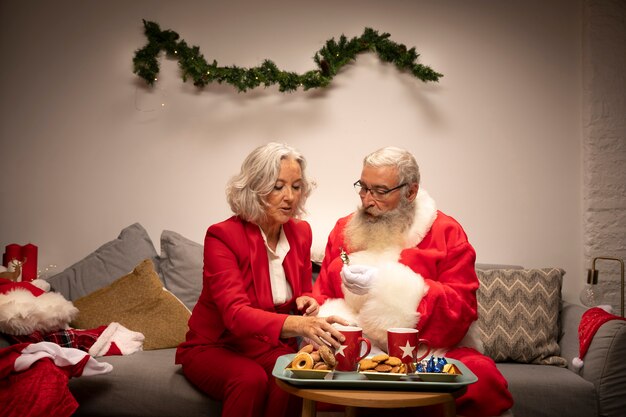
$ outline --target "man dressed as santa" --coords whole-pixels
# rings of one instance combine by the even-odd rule
[[[354,184],[363,204],[355,212],[338,220],[329,237],[321,270],[314,286],[314,293],[324,303],[319,311],[321,316],[338,315],[360,326],[375,347],[387,351],[387,328],[406,327],[419,329],[420,338],[428,340],[435,355],[461,360],[478,378],[478,382],[468,386],[467,393],[457,399],[457,413],[466,416],[499,416],[511,408],[513,401],[505,380],[491,359],[480,353],[482,346],[471,330],[477,318],[476,292],[479,284],[475,271],[475,252],[460,224],[452,218],[437,210],[434,200],[421,188],[419,168],[412,154],[403,149],[386,147],[365,157],[360,179]]]

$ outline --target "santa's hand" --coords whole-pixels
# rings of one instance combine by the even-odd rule
[[[309,296],[301,296],[296,299],[296,306],[298,311],[302,312],[302,316],[315,316],[319,311],[319,305],[317,301],[313,298]]]
[[[344,286],[351,292],[358,295],[362,295],[367,294],[374,281],[378,270],[377,268],[365,265],[344,265],[340,273]]]

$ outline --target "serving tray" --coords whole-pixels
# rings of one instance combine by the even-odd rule
[[[458,360],[447,358],[448,363],[452,363],[456,365],[462,373],[454,381],[448,382],[440,382],[424,381],[419,378],[418,374],[410,374],[395,381],[383,380],[370,380],[366,376],[356,372],[351,372],[333,371],[324,379],[297,378],[288,368],[293,359],[296,354],[287,354],[279,357],[276,362],[272,373],[274,377],[297,386],[339,389],[343,388],[348,389],[376,389],[422,391],[453,391],[475,382],[478,380],[477,376]]]

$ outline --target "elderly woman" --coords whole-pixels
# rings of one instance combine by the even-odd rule
[[[210,226],[206,234],[204,248],[203,290],[190,318],[186,340],[178,347],[176,359],[188,379],[211,397],[223,402],[222,416],[286,416],[299,414],[299,400],[290,396],[275,385],[271,370],[279,356],[297,351],[297,335],[319,344],[325,343],[337,348],[344,337],[331,325],[335,323],[348,324],[341,319],[333,317],[321,318],[316,317],[319,306],[315,299],[308,295],[312,290],[310,251],[312,233],[309,224],[295,219],[302,211],[312,187],[305,175],[306,160],[298,151],[284,144],[270,143],[254,150],[243,162],[240,173],[231,179],[227,187],[227,200],[235,216]]]

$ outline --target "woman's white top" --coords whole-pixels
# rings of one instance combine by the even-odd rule
[[[289,243],[285,235],[282,226],[281,228],[279,238],[276,246],[276,250],[272,250],[267,243],[267,237],[261,228],[261,232],[266,246],[268,258],[270,280],[274,305],[280,305],[284,303],[292,297],[292,290],[286,278],[283,266],[284,259],[290,248]]]

